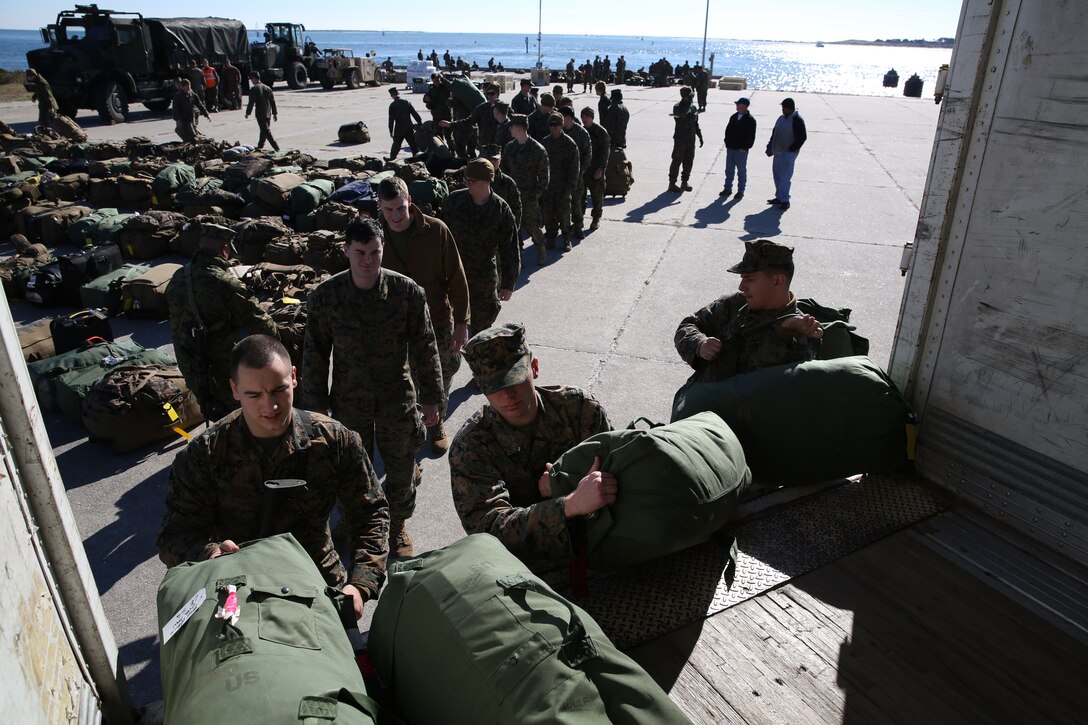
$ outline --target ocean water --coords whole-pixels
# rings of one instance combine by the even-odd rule
[[[916,72],[925,82],[924,93],[930,94],[939,67],[951,59],[951,49],[841,45],[752,40],[707,39],[706,55],[714,54],[713,74],[746,77],[751,89],[867,95],[896,95],[903,90],[882,88],[883,73],[894,67],[903,81]],[[358,55],[374,50],[381,60],[391,56],[396,66],[404,66],[421,49],[426,56],[433,49],[441,56],[448,49],[453,56],[485,68],[489,57],[509,68],[529,68],[537,63],[536,35],[314,30],[307,33],[319,47],[342,47],[352,49]],[[628,70],[638,70],[663,57],[675,65],[700,62],[703,40],[698,38],[562,35],[544,35],[541,40],[543,65],[561,71],[572,56],[579,65],[597,55],[608,55],[614,63],[619,54],[625,55]],[[26,51],[42,46],[38,32],[33,30],[0,30],[0,69],[26,69]]]

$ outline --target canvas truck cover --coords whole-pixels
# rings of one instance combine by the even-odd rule
[[[207,17],[209,18],[150,18],[146,21],[153,29],[156,24],[162,28],[164,37],[173,38],[176,47],[170,50],[179,51],[187,57],[215,59],[229,58],[233,61],[244,60],[248,57],[249,45],[245,25],[240,21],[221,18]]]

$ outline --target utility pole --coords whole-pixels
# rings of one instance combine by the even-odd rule
[[[542,37],[542,0],[538,0],[538,35],[537,39],[538,49],[538,57],[536,65],[537,68],[542,68],[542,43],[541,45]]]
[[[709,14],[709,8],[710,0],[707,0],[706,7],[706,15],[704,25],[704,35],[700,65],[705,67],[706,51],[707,34]]]

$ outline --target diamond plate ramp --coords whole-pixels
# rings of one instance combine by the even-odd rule
[[[588,597],[572,598],[566,572],[553,572],[544,579],[589,612],[619,648],[629,648],[721,611],[841,557],[943,510],[946,504],[936,491],[897,476],[869,476],[769,509],[737,524],[730,533],[736,536],[739,550],[734,582],[727,584],[728,542],[709,542],[629,570],[591,574]]]

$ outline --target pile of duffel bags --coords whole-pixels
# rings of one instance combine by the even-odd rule
[[[223,713],[241,713],[246,721],[336,723],[404,722],[419,725],[455,723],[673,724],[691,722],[644,670],[616,648],[588,614],[552,590],[489,534],[472,535],[436,552],[390,565],[388,583],[374,611],[367,649],[379,681],[364,681],[344,628],[355,625],[350,598],[328,587],[307,553],[289,533],[244,544],[239,552],[202,562],[182,564],[168,570],[157,594],[161,671],[166,723],[199,723],[221,721]]]

